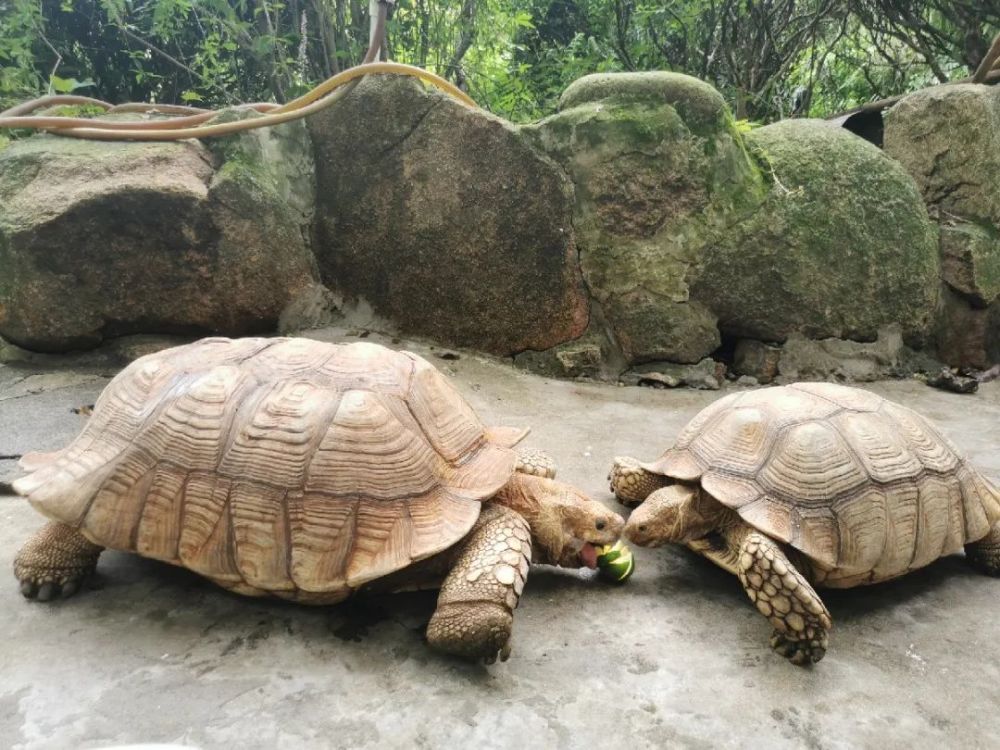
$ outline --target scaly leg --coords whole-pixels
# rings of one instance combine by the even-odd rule
[[[556,466],[554,460],[543,450],[521,449],[517,451],[518,458],[517,463],[515,468],[518,472],[550,479],[555,479],[556,473]]]
[[[482,659],[488,664],[495,662],[498,654],[503,662],[509,657],[513,615],[527,576],[531,553],[530,529],[524,518],[512,510],[496,505],[486,505],[471,532],[461,543],[453,565],[441,588],[436,610],[427,628],[427,641],[436,649],[474,659]]]
[[[827,632],[832,626],[830,615],[822,601],[805,578],[791,563],[774,540],[744,525],[728,535],[730,539],[742,538],[737,565],[738,576],[748,595],[762,614],[767,617],[775,628],[771,641],[772,648],[795,664],[802,665],[818,662],[825,655],[828,639]]]
[[[989,575],[1000,576],[1000,521],[992,526],[991,530],[983,539],[965,546],[966,556],[970,563],[979,570]]]
[[[633,458],[627,457],[616,457],[608,476],[611,490],[620,502],[627,507],[634,507],[644,501],[649,494],[670,484],[671,480],[663,476],[649,472],[641,467],[640,462]]]
[[[20,584],[21,593],[27,598],[36,598],[41,601],[47,601],[61,596],[66,597],[76,592],[84,580],[95,570],[98,558],[103,548],[90,542],[72,527],[56,522],[49,522],[31,537],[19,551],[14,561],[14,573]]]

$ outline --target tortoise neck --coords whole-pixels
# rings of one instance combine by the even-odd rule
[[[540,511],[541,499],[545,490],[544,484],[549,481],[541,478],[515,472],[507,483],[498,492],[494,497],[493,501],[522,515],[530,524],[537,518]]]

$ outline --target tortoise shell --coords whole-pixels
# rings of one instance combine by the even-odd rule
[[[117,375],[103,392],[84,431],[62,452],[27,455],[21,465],[30,472],[14,485],[42,514],[77,528],[94,543],[183,566],[243,593],[267,593],[309,601],[332,602],[346,597],[352,590],[447,548],[465,536],[479,516],[481,505],[510,479],[517,457],[510,447],[525,433],[509,430],[488,431],[445,377],[421,357],[368,343],[337,345],[304,339],[212,338],[142,357]]]
[[[1000,493],[958,454],[957,448],[923,418],[911,410],[866,391],[827,383],[803,383],[730,395],[699,412],[680,434],[675,445],[644,469],[685,482],[700,482],[703,489],[755,528],[805,554],[827,572],[826,585],[847,585],[890,578],[927,564],[985,536],[1000,516]]]

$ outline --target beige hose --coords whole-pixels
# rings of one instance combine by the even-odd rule
[[[333,76],[299,98],[280,106],[272,103],[245,104],[235,108],[239,110],[251,109],[265,114],[257,118],[202,126],[219,112],[177,105],[127,104],[115,106],[92,98],[64,95],[44,97],[27,102],[0,113],[0,128],[36,128],[71,137],[98,140],[122,140],[165,141],[226,135],[240,131],[275,125],[304,117],[327,108],[353,88],[359,78],[373,74],[397,74],[415,77],[441,89],[471,107],[477,107],[474,101],[454,85],[442,78],[420,68],[393,62],[373,62],[378,55],[379,45],[373,43],[366,54],[363,63]],[[87,104],[101,107],[110,112],[145,112],[183,115],[170,119],[135,122],[119,121],[97,121],[87,118],[29,115],[33,110],[59,104]],[[373,33],[373,39],[383,39],[385,21],[385,7],[383,3]]]

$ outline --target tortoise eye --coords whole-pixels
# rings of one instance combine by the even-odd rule
[[[601,520],[598,520],[595,525],[597,530],[602,530],[604,529],[606,525],[605,521]]]

